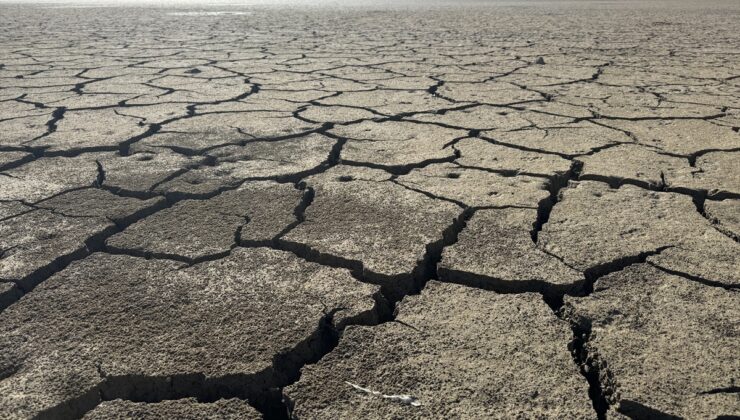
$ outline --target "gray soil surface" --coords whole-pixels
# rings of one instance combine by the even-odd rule
[[[225,399],[212,403],[200,403],[194,399],[185,399],[166,401],[155,403],[140,403],[116,399],[116,400],[103,402],[83,417],[87,420],[122,420],[134,418],[144,420],[167,419],[196,420],[206,419],[211,420],[254,420],[261,419],[262,415],[246,402],[238,399]]]
[[[0,419],[374,419],[425,418],[723,419],[740,417],[740,6],[735,2],[482,2],[294,3],[274,1],[252,4],[86,7],[63,4],[0,4]]]

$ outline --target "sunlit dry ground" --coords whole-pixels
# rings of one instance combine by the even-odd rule
[[[281,7],[91,8],[0,5],[0,418],[407,418],[710,418],[739,415],[740,335],[740,8],[720,5],[585,3],[515,3],[436,7],[397,4],[392,8]]]

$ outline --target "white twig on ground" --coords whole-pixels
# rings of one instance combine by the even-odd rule
[[[410,395],[405,394],[395,395],[387,395],[380,392],[365,388],[350,382],[346,381],[344,382],[358,390],[375,396],[379,396],[383,398],[388,399],[399,402],[405,405],[410,405],[416,407],[421,406],[421,403],[414,397]]]

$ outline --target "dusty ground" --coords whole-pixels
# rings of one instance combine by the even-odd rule
[[[252,7],[168,8],[88,8],[0,5],[0,418],[391,418],[725,418],[740,415],[740,133],[740,8],[712,4],[700,9],[678,4],[557,3],[512,5],[385,9]]]

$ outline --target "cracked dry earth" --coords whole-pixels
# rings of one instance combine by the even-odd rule
[[[68,8],[7,5],[0,7],[0,418],[281,418],[310,419],[365,418],[654,418],[723,419],[740,416],[740,9],[736,5],[643,5],[552,3],[388,8]]]

